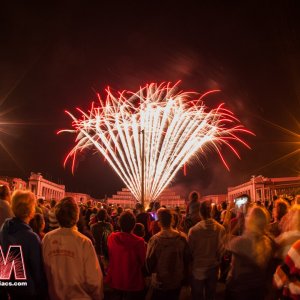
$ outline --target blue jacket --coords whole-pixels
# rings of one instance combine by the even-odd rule
[[[22,249],[25,268],[27,287],[20,286],[14,287],[5,287],[6,291],[8,292],[12,299],[19,296],[25,297],[30,297],[38,299],[44,299],[47,292],[47,284],[43,266],[41,247],[41,242],[37,234],[34,233],[29,225],[17,218],[6,219],[0,231],[0,243],[5,258],[6,256],[10,245],[20,245]],[[10,281],[14,282],[14,277]]]

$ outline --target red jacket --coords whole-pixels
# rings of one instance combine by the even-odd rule
[[[145,285],[142,269],[145,263],[146,249],[144,240],[136,235],[123,232],[116,232],[109,235],[108,240],[109,263],[107,272],[106,283],[112,288],[124,291],[138,291],[143,290]]]

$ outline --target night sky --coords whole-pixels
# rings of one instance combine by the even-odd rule
[[[235,113],[244,125],[255,133],[256,137],[244,136],[253,150],[249,150],[239,145],[241,160],[225,149],[224,154],[231,170],[227,171],[216,153],[209,153],[198,162],[188,166],[186,178],[181,170],[172,185],[186,193],[196,188],[204,194],[226,192],[226,188],[249,179],[251,175],[263,175],[268,177],[297,176],[300,169],[300,153],[288,156],[299,148],[300,74],[300,10],[299,1],[248,1],[240,1],[235,4],[224,1],[181,1],[176,2],[162,1],[100,1],[95,5],[88,1],[64,1],[56,6],[50,2],[17,1],[13,3],[1,2],[0,93],[0,122],[11,123],[0,126],[0,175],[16,176],[27,180],[31,171],[40,172],[47,178],[65,184],[68,191],[88,193],[95,197],[110,196],[124,185],[100,155],[88,155],[82,158],[73,176],[70,165],[63,167],[64,157],[73,145],[74,136],[66,134],[56,135],[56,131],[63,128],[70,128],[71,119],[64,113],[65,109],[75,112],[77,106],[85,110],[89,108],[92,100],[96,100],[95,91],[104,95],[104,88],[109,85],[115,90],[136,90],[145,83],[182,80],[181,88],[203,93],[211,89],[221,89],[220,93],[207,97],[205,103],[212,108],[222,102]]]

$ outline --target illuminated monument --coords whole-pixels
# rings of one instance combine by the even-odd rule
[[[109,204],[118,205],[124,207],[134,208],[137,202],[135,198],[132,194],[129,189],[125,188],[121,189],[123,190],[117,192],[117,194],[113,195],[112,198],[108,198],[107,203]],[[169,189],[165,189],[159,196],[156,201],[160,203],[160,205],[164,205],[167,207],[175,207],[177,206],[183,208],[185,207],[185,199],[184,199],[171,190]]]

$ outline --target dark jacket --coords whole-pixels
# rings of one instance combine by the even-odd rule
[[[32,297],[32,299],[44,299],[47,292],[46,278],[44,273],[43,266],[41,248],[41,243],[38,235],[34,233],[29,225],[17,218],[12,218],[6,220],[0,232],[0,243],[5,258],[6,256],[10,245],[21,245],[25,269],[27,286],[9,287],[4,288],[10,295],[12,299],[22,296],[23,298]],[[14,272],[12,272],[12,277],[10,281],[14,282]]]
[[[152,286],[157,289],[167,290],[179,288],[186,283],[188,272],[188,268],[191,257],[190,251],[185,237],[178,233],[178,235],[170,237],[165,237],[160,232],[151,238],[148,244],[146,262],[147,269],[152,275]]]
[[[107,239],[109,235],[113,232],[113,227],[110,223],[101,221],[94,224],[91,227],[91,231],[95,241],[95,249],[97,254],[105,256],[106,260],[108,257],[108,252]]]

